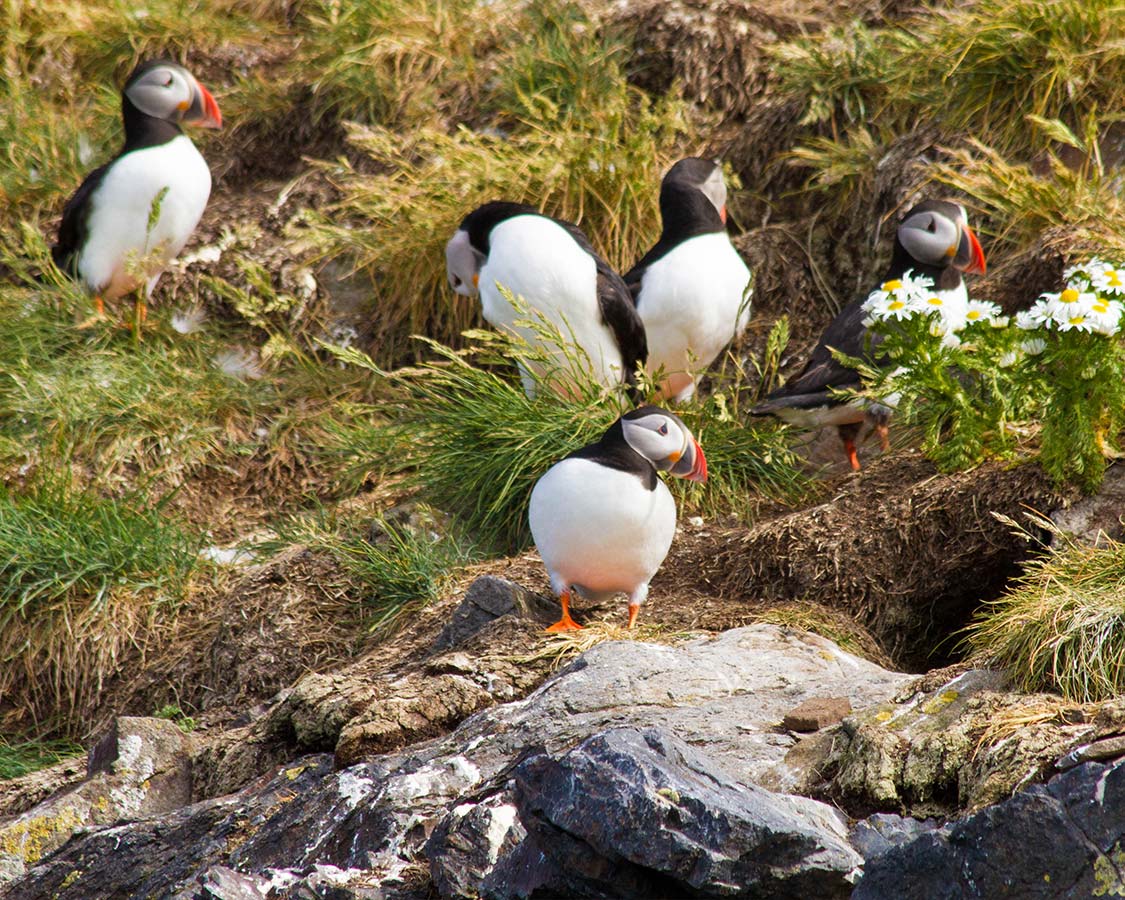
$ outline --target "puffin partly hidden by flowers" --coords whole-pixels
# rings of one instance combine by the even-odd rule
[[[565,631],[581,628],[570,616],[571,595],[576,591],[596,600],[618,593],[628,594],[629,609],[628,626],[633,627],[652,579],[668,553],[676,529],[676,508],[672,494],[657,474],[658,469],[697,482],[706,481],[707,465],[703,450],[683,422],[676,415],[656,406],[643,406],[622,416],[595,442],[570,454],[550,468],[535,485],[530,498],[529,517],[531,532],[562,607],[562,618],[547,631]]]
[[[689,399],[694,393],[698,374],[712,364],[721,351],[745,330],[750,317],[750,271],[730,241],[726,228],[727,189],[719,162],[691,156],[673,164],[662,180],[659,200],[663,227],[659,240],[624,276],[646,331],[649,352],[646,367],[652,376],[663,371],[662,395],[677,402]]]
[[[138,333],[147,313],[146,303],[166,266],[180,253],[202,216],[211,191],[211,173],[201,154],[180,127],[184,124],[216,129],[222,126],[221,112],[213,96],[187,69],[169,60],[153,60],[137,66],[122,88],[122,116],[125,133],[124,147],[111,161],[90,173],[65,205],[52,256],[57,266],[83,285],[94,298],[95,314],[85,325],[105,316],[104,305],[138,289],[135,326]]]
[[[861,387],[859,372],[835,360],[832,350],[876,364],[877,335],[869,339],[864,306],[868,293],[844,306],[821,336],[803,370],[750,410],[753,415],[772,415],[789,423],[809,428],[836,424],[852,470],[860,470],[855,440],[865,420],[872,420],[884,450],[889,449],[887,422],[891,413],[890,406],[852,402],[833,393]],[[892,290],[910,272],[933,282],[932,304],[942,309],[942,320],[952,332],[964,326],[969,304],[963,273],[985,273],[986,260],[978,239],[969,227],[964,207],[951,201],[927,200],[910,209],[897,227],[892,259],[880,285],[883,290]]]

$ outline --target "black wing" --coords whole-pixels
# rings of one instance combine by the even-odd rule
[[[646,363],[648,354],[647,339],[642,320],[637,312],[632,294],[622,278],[595,250],[586,235],[575,224],[554,218],[556,223],[563,227],[573,238],[595,261],[597,269],[597,296],[603,323],[613,332],[622,355],[626,383],[634,384],[637,365]]]
[[[648,350],[646,333],[632,296],[622,277],[617,273],[602,259],[595,257],[597,268],[597,293],[602,320],[613,332],[622,355],[626,383],[634,384],[637,365],[643,365],[647,360]]]
[[[643,277],[649,266],[667,254],[675,246],[670,242],[666,242],[662,239],[655,245],[623,276],[624,281],[628,288],[635,303],[640,293]]]
[[[73,277],[77,277],[76,265],[78,256],[88,237],[88,224],[90,211],[89,202],[92,195],[101,183],[111,163],[107,163],[91,172],[83,181],[64,206],[56,243],[51,250],[53,260],[60,269]]]
[[[867,329],[863,322],[865,315],[862,308],[864,300],[860,299],[849,304],[834,318],[820,338],[803,370],[769,395],[764,402],[751,410],[756,414],[766,414],[780,407],[803,407],[831,403],[829,389],[839,390],[858,386],[860,382],[859,372],[837,361],[832,354],[832,350],[870,361],[873,357],[874,342],[868,347]]]

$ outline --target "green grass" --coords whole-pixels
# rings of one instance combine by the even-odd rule
[[[1054,691],[1073,701],[1090,702],[1107,700],[1125,693],[1125,544],[1111,542],[1097,549],[1064,541],[1058,549],[1049,550],[1030,564],[1014,587],[998,600],[987,603],[968,631],[965,644],[974,653],[1005,670],[1019,689],[1026,691]]]
[[[1091,108],[1119,110],[1125,97],[1125,45],[1120,39],[1125,22],[1125,9],[1113,0],[981,0],[971,4],[927,9],[900,25],[875,30],[856,24],[845,29],[833,29],[776,48],[778,77],[786,91],[807,101],[806,123],[827,122],[837,131],[856,125],[876,122],[889,133],[913,129],[921,112],[947,134],[966,132],[1003,152],[1047,144],[1043,137],[1027,133],[1025,115],[1064,119],[1074,129]]]
[[[441,598],[452,579],[461,568],[480,557],[476,546],[461,529],[451,525],[443,514],[423,504],[412,503],[395,511],[360,518],[354,511],[345,513],[323,508],[279,524],[277,537],[259,548],[267,552],[280,547],[299,543],[334,557],[352,580],[356,594],[363,597],[361,614],[356,617],[373,631],[392,625],[406,611]]]
[[[399,388],[399,398],[383,410],[390,422],[340,435],[339,453],[351,451],[353,471],[404,471],[408,482],[431,504],[454,515],[485,551],[513,553],[531,544],[526,507],[537,478],[562,457],[596,440],[621,413],[632,407],[622,388],[609,389],[587,380],[570,381],[567,395],[546,387],[556,375],[548,356],[518,339],[489,332],[469,332],[472,345],[462,352],[428,341],[433,360],[387,374],[356,352],[341,354],[343,360],[373,369]],[[811,491],[811,482],[788,447],[784,429],[749,425],[740,401],[744,374],[734,366],[720,390],[675,409],[702,444],[709,463],[709,479],[705,487],[670,479],[682,511],[716,515],[732,511],[748,519],[765,499],[793,503]],[[545,367],[534,399],[526,396],[514,370],[514,360]],[[574,350],[565,365],[571,371],[588,371]],[[545,338],[559,333],[539,324]]]
[[[0,680],[0,694],[32,721],[23,723],[71,734],[82,727],[86,706],[120,663],[154,629],[173,618],[197,566],[201,539],[168,517],[159,506],[139,496],[113,499],[71,486],[63,477],[43,478],[20,491],[5,487],[0,490]]]
[[[16,778],[54,764],[66,758],[82,754],[84,750],[81,746],[68,741],[21,741],[10,742],[0,737],[0,781]]]

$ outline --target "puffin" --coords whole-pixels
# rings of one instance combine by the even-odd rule
[[[744,331],[750,317],[750,270],[732,245],[726,230],[726,187],[721,166],[716,160],[691,157],[676,162],[663,177],[659,199],[663,228],[659,240],[624,276],[646,330],[649,347],[647,370],[653,375],[663,371],[662,396],[678,403],[692,398],[699,373],[710,365],[730,342]]]
[[[186,124],[217,129],[223,124],[220,110],[212,94],[183,66],[167,60],[152,60],[138,65],[122,88],[122,116],[125,134],[124,146],[112,160],[91,172],[65,204],[52,256],[57,267],[81,284],[94,299],[95,314],[84,325],[105,317],[104,304],[143,288],[136,301],[135,327],[138,334],[147,312],[147,303],[164,269],[180,253],[201,218],[211,191],[211,171],[200,153],[180,126]]]
[[[620,275],[595,251],[585,234],[573,223],[543,215],[530,205],[493,200],[468,213],[446,245],[447,276],[452,290],[461,296],[480,298],[484,318],[497,329],[521,336],[532,345],[546,346],[534,328],[515,324],[528,316],[517,311],[503,294],[502,287],[528,305],[531,313],[540,315],[586,353],[595,379],[603,385],[634,384],[636,368],[647,359],[646,333],[629,291]],[[546,348],[563,372],[572,367],[562,347]],[[536,379],[520,364],[522,382],[528,397],[534,396]],[[552,380],[553,385],[565,393],[565,378]]]
[[[860,388],[859,372],[833,359],[832,350],[879,364],[876,354],[877,340],[869,340],[862,307],[868,293],[846,305],[823,332],[803,369],[750,411],[755,416],[771,415],[801,427],[837,426],[851,469],[861,469],[854,441],[865,421],[872,421],[884,451],[889,449],[888,428],[891,407],[880,404],[863,405],[833,396],[833,391]],[[963,273],[985,274],[987,264],[980,243],[969,226],[964,206],[946,200],[926,200],[909,209],[897,227],[892,258],[881,284],[903,277],[909,269],[916,276],[930,277],[952,320],[963,319],[969,299]]]
[[[676,507],[671,492],[656,473],[662,470],[698,483],[707,480],[707,463],[702,448],[678,416],[662,408],[648,405],[629,411],[610,426],[598,441],[573,452],[555,464],[536,483],[531,494],[528,513],[531,532],[562,608],[562,618],[546,630],[557,633],[581,628],[570,616],[570,604],[574,591],[590,599],[603,599],[618,593],[628,594],[628,627],[633,628],[651,581],[668,553],[676,529]]]

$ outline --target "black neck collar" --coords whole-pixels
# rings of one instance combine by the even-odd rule
[[[134,105],[127,96],[123,96],[122,115],[125,132],[125,144],[122,152],[126,153],[134,150],[161,145],[184,133],[178,123],[146,114]]]

